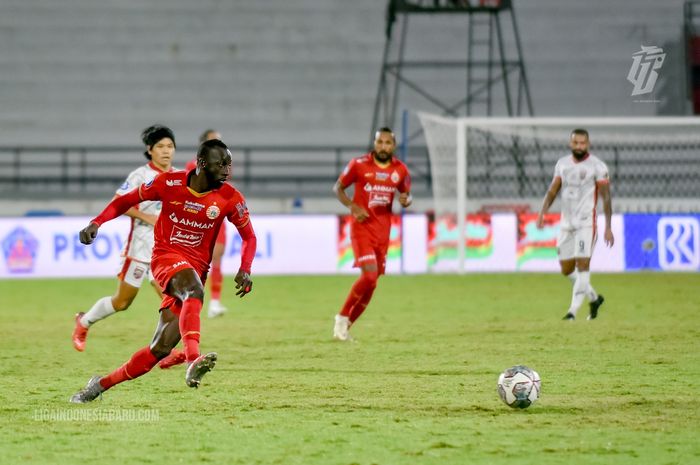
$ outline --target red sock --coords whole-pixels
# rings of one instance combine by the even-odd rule
[[[183,303],[179,318],[179,327],[184,347],[187,362],[191,362],[199,356],[200,322],[200,312],[202,308],[202,301],[195,298],[187,298]]]
[[[365,293],[356,305],[352,309],[351,313],[349,317],[350,322],[353,323],[360,317],[366,308],[370,301],[373,294],[375,288],[373,287]]]
[[[105,390],[110,388],[119,383],[139,377],[148,372],[157,364],[158,360],[151,351],[150,347],[145,347],[133,354],[129,361],[111,373],[101,378],[100,383]]]
[[[378,276],[376,272],[363,272],[356,282],[354,283],[340,313],[341,315],[349,317],[353,322],[351,316],[354,311],[354,307],[361,303],[366,294],[369,293],[365,306],[369,301],[377,283]],[[364,307],[360,313],[360,314],[364,311]]]
[[[211,299],[216,300],[220,300],[221,292],[223,277],[220,264],[216,265],[212,265],[211,272],[209,276],[210,281]]]

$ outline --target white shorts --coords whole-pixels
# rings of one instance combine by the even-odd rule
[[[150,264],[134,260],[127,257],[123,257],[121,266],[118,278],[125,283],[137,288],[140,288],[143,281],[147,278],[151,280]]]
[[[557,242],[557,249],[559,260],[568,260],[578,258],[590,258],[597,238],[592,226],[570,230],[561,230]]]

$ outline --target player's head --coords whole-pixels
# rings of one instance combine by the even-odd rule
[[[176,147],[174,133],[170,128],[160,125],[153,125],[143,130],[141,135],[142,141],[146,147],[144,155],[148,160],[152,160],[157,166],[170,166],[174,152]]]
[[[576,128],[571,132],[570,139],[570,147],[573,155],[577,160],[581,160],[585,157],[589,150],[589,135],[587,130],[582,128]]]
[[[197,155],[197,173],[204,173],[208,183],[211,188],[218,188],[230,177],[232,160],[231,154],[226,145],[221,140],[215,139],[204,141],[200,146]]]
[[[391,129],[387,127],[382,127],[376,131],[374,142],[374,156],[376,160],[383,163],[389,161],[393,155],[396,145],[395,137]]]
[[[207,129],[201,133],[199,137],[199,140],[200,144],[204,142],[209,140],[216,139],[222,140],[222,136],[221,135],[217,130],[213,129]]]

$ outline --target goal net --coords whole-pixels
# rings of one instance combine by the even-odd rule
[[[437,246],[437,253],[452,261],[456,271],[465,271],[465,260],[476,251],[469,247],[468,229],[478,224],[477,212],[505,210],[537,212],[552,177],[556,160],[571,153],[567,143],[573,128],[586,128],[590,136],[590,151],[606,163],[609,171],[613,201],[617,211],[700,211],[700,118],[450,118],[419,112],[429,155],[436,222],[437,227],[450,232],[441,236],[449,243]]]

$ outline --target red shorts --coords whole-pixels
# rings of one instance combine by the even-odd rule
[[[181,308],[181,302],[178,298],[171,296],[165,294],[167,286],[173,275],[182,270],[189,268],[196,272],[198,271],[190,264],[188,260],[181,255],[176,253],[159,255],[157,258],[154,254],[151,264],[151,268],[154,278],[163,290],[164,294],[161,304],[160,309],[169,308],[175,315],[179,315]],[[204,284],[206,280],[206,273],[197,273]]]
[[[354,266],[359,267],[366,264],[374,263],[377,265],[378,275],[384,275],[386,266],[386,257],[389,245],[389,241],[377,241],[376,239],[364,234],[355,234],[351,236],[351,241],[355,259]]]
[[[226,225],[222,224],[216,239],[216,244],[226,245]]]

